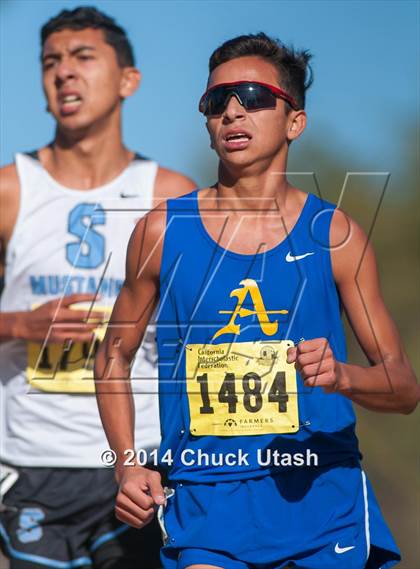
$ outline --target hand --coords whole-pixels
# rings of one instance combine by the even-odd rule
[[[288,349],[287,354],[287,363],[295,363],[295,367],[301,375],[304,382],[305,386],[316,387],[322,387],[326,393],[331,393],[336,391],[342,387],[342,370],[341,365],[335,358],[331,348],[326,338],[317,338],[312,340],[302,341],[296,346]]]
[[[92,340],[93,330],[106,318],[103,311],[74,310],[69,307],[73,304],[83,302],[90,302],[95,299],[95,294],[73,294],[65,297],[47,302],[32,311],[20,312],[16,313],[15,326],[15,337],[26,340],[53,343],[62,343],[69,339],[76,342],[88,342]]]
[[[120,482],[119,491],[116,500],[115,512],[116,516],[119,520],[136,528],[140,528],[146,525],[152,521],[156,508],[165,503],[164,491],[161,482],[161,476],[158,472],[142,467],[126,467],[120,477]]]

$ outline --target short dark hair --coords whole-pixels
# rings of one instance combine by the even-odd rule
[[[227,41],[215,50],[209,59],[209,72],[212,73],[215,68],[222,64],[234,59],[247,56],[258,56],[269,62],[277,69],[279,85],[294,98],[299,109],[305,109],[305,92],[311,85],[313,81],[313,73],[309,62],[312,56],[308,50],[296,50],[291,46],[287,46],[277,39],[272,38],[263,33],[254,34],[242,35]],[[291,107],[287,106],[288,112]]]
[[[88,28],[99,29],[103,31],[105,42],[112,46],[115,50],[120,67],[135,66],[135,61],[133,49],[124,29],[116,23],[114,19],[108,16],[94,7],[89,7],[78,7],[73,10],[63,10],[56,16],[50,19],[41,29],[41,46],[43,47],[48,37],[53,33],[64,29],[81,30]]]

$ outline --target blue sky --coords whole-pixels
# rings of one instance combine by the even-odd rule
[[[309,124],[305,137],[307,142],[328,148],[348,162],[348,169],[395,171],[404,167],[404,135],[418,119],[419,93],[419,3],[411,0],[389,1],[317,1],[216,1],[117,1],[1,0],[0,65],[0,164],[9,163],[17,150],[30,150],[46,143],[53,137],[53,122],[46,112],[41,86],[39,60],[39,27],[62,9],[84,4],[96,6],[115,18],[126,28],[134,46],[143,81],[140,91],[126,104],[124,123],[125,139],[130,147],[159,160],[162,165],[183,171],[203,184],[202,159],[208,158],[215,166],[216,160],[210,149],[203,119],[197,110],[197,102],[206,84],[208,59],[214,48],[227,39],[243,33],[263,31],[312,52],[315,81],[307,97]]]

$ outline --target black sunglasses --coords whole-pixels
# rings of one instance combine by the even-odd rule
[[[275,108],[277,98],[281,98],[291,105],[294,110],[298,110],[297,101],[282,89],[271,85],[259,82],[243,81],[220,84],[210,88],[203,95],[200,100],[199,107],[199,111],[206,116],[222,115],[230,99],[233,95],[237,98],[241,105],[248,111],[260,110],[264,109]]]

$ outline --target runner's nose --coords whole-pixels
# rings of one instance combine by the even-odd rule
[[[55,72],[56,70],[55,80],[56,86],[61,86],[66,80],[76,78],[76,73],[71,63],[67,60],[62,59],[57,66]]]
[[[237,95],[233,93],[227,97],[225,109],[223,113],[223,117],[231,120],[231,121],[245,116],[245,109],[241,103]]]

